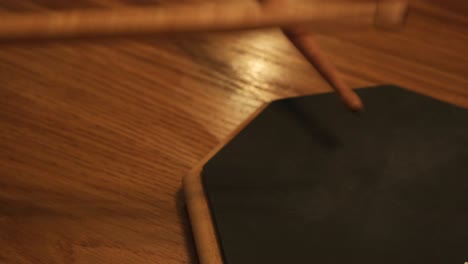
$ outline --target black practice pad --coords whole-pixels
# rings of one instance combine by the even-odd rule
[[[202,175],[225,264],[278,263],[390,264],[415,263],[462,264],[468,260],[468,111],[394,86],[383,86],[376,88],[357,90],[367,107],[363,113],[351,113],[339,104],[335,94],[327,94],[286,99],[273,102],[254,120],[205,165]]]

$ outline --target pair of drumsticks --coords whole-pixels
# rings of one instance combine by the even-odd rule
[[[233,1],[209,1],[186,5],[173,5],[154,7],[130,7],[118,9],[101,10],[55,11],[40,13],[28,13],[1,15],[0,32],[0,39],[21,39],[76,36],[85,35],[103,35],[137,33],[186,32],[192,32],[272,27],[281,27],[285,34],[305,57],[332,86],[347,107],[354,111],[362,110],[363,105],[357,94],[342,81],[337,70],[327,59],[314,39],[310,30],[300,26],[308,23],[320,21],[333,22],[363,21],[373,23],[390,24],[397,24],[401,22],[406,11],[407,1],[401,0],[369,0],[261,0],[257,1],[235,0]]]

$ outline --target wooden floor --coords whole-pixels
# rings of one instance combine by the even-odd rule
[[[329,87],[286,40],[278,30],[191,35],[121,37],[117,38],[0,43],[0,263],[198,263],[181,193],[181,179],[195,164],[262,104],[277,98],[330,91]],[[355,87],[392,83],[468,108],[468,6],[462,1],[414,2],[406,27],[398,32],[363,29],[319,31],[317,39],[349,84]],[[19,12],[117,5],[130,1],[71,1],[43,0],[33,2],[0,0],[0,12]]]

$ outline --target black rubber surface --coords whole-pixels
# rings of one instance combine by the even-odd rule
[[[282,100],[274,102],[206,164],[202,175],[226,264],[275,263],[381,263],[428,263],[461,264],[468,260],[468,110],[460,108],[392,86],[358,90],[366,105],[366,112],[358,114],[352,113],[342,107],[333,93]]]

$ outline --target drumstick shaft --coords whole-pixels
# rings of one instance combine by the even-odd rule
[[[354,111],[360,111],[363,107],[363,103],[357,94],[342,80],[338,71],[332,63],[328,59],[314,39],[311,33],[306,30],[296,29],[283,29],[285,34],[303,55],[317,70],[321,75],[332,87],[337,93],[348,108]]]
[[[40,13],[27,13],[2,15],[0,19],[0,39],[44,38],[57,37],[69,37],[87,35],[105,35],[135,33],[155,33],[178,32],[210,31],[283,26],[319,21],[328,21],[332,22],[350,20],[361,20],[369,22],[376,12],[376,2],[330,1],[296,3],[282,5],[277,8],[266,8],[261,3],[240,1],[224,3],[213,2],[185,5],[173,5],[141,8],[131,7],[105,10],[55,11]]]

